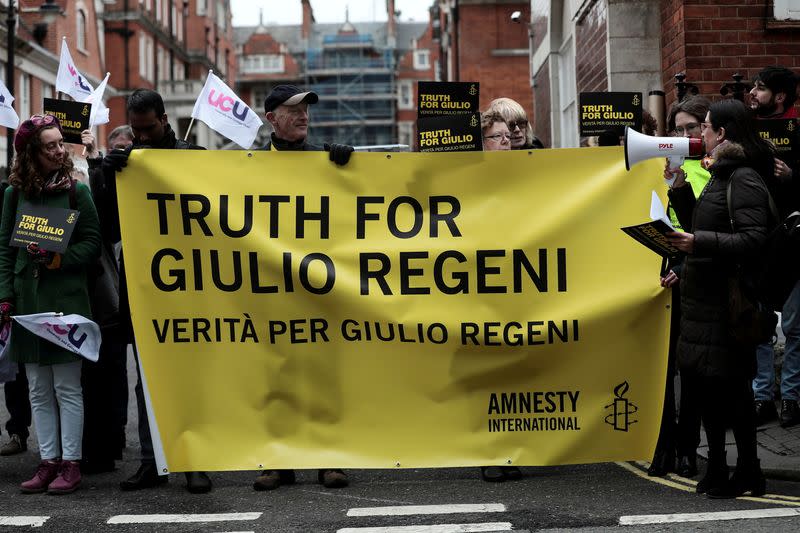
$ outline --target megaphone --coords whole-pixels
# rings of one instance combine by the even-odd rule
[[[676,172],[683,163],[686,157],[699,156],[703,155],[702,139],[681,137],[656,137],[645,135],[626,126],[624,138],[624,147],[626,170],[630,170],[631,166],[647,159],[665,157],[669,158],[669,168],[674,172],[671,179],[665,180],[670,187],[678,176]]]

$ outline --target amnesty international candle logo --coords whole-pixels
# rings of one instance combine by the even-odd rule
[[[615,400],[610,404],[605,406],[606,411],[611,411],[605,418],[605,423],[611,425],[615,431],[622,431],[627,432],[631,425],[639,421],[631,416],[638,412],[638,406],[629,401],[625,396],[628,392],[630,387],[627,381],[625,381],[614,388]]]
[[[75,214],[71,212],[67,218],[66,221],[67,224],[74,224],[77,218]]]
[[[471,127],[475,127],[479,124],[476,115],[473,115],[470,121],[470,125]]]
[[[89,107],[88,105],[84,105],[82,111],[81,110],[81,115],[85,117],[89,115],[90,114]]]
[[[794,121],[789,121],[789,122],[787,125],[787,130],[791,132],[793,132],[795,128]]]
[[[478,88],[477,90],[475,83],[471,84],[469,91],[469,93],[471,96],[475,96],[478,92]]]
[[[633,95],[632,104],[634,106],[638,106],[641,102],[638,93]]]

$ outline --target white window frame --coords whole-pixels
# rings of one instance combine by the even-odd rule
[[[147,73],[146,48],[146,35],[143,33],[139,33],[139,76],[146,79]]]
[[[416,70],[429,70],[431,66],[430,55],[431,57],[430,50],[424,49],[420,49],[418,50],[414,50],[413,55],[413,68]]]
[[[87,44],[88,28],[88,17],[86,11],[82,8],[78,8],[76,15],[76,46],[79,51],[88,54]]]
[[[415,106],[414,95],[413,80],[398,80],[398,109],[403,110],[413,110]]]
[[[564,43],[559,51],[558,68],[558,77],[560,100],[559,118],[561,135],[560,143],[561,147],[578,147],[580,142],[578,130],[577,105],[577,93],[575,73],[575,59],[574,36],[570,36],[568,40]]]
[[[47,98],[52,99],[54,94],[54,86],[48,83],[42,81],[41,84],[42,88],[41,93],[42,91],[42,99]]]
[[[19,77],[19,94],[15,96],[18,103],[18,113],[22,121],[30,117],[32,113],[30,108],[31,98],[31,82],[30,75],[26,73],[21,73]]]
[[[397,124],[398,140],[398,144],[404,144],[413,147],[415,143],[414,134],[414,121],[399,121]]]
[[[205,16],[207,12],[207,1],[209,0],[197,0],[196,10],[196,14],[199,16]]]

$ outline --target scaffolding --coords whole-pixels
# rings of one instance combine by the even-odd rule
[[[306,86],[319,95],[319,103],[312,108],[313,135],[316,140],[357,145],[386,145],[396,141],[396,122],[395,49],[377,47],[372,36],[340,32],[339,34],[322,36],[321,48],[307,50],[305,69]]]

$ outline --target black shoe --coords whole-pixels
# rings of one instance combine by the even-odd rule
[[[186,487],[189,492],[193,494],[201,494],[210,492],[212,488],[212,483],[206,472],[185,472],[185,475],[187,483]]]
[[[777,420],[778,416],[774,401],[770,400],[757,400],[754,402],[756,427],[761,426],[773,420]]]
[[[254,490],[261,491],[273,490],[282,485],[287,485],[295,483],[295,474],[293,470],[264,470],[256,479],[253,485]]]
[[[120,482],[120,489],[124,491],[133,491],[153,487],[167,483],[168,479],[166,475],[162,476],[158,475],[158,472],[154,463],[142,463],[136,473],[126,480]]]
[[[698,471],[697,466],[696,453],[688,456],[678,456],[677,474],[683,477],[687,478],[691,478],[697,475]]]
[[[725,486],[728,482],[728,474],[729,470],[726,460],[726,453],[723,452],[719,457],[715,457],[710,453],[706,472],[704,476],[698,483],[696,487],[696,492],[700,494],[706,493],[714,489]]]
[[[657,449],[654,455],[653,460],[647,472],[648,476],[653,477],[664,477],[670,472],[676,472],[675,463],[675,454],[674,450],[667,451],[659,450]]]
[[[346,473],[339,469],[322,469],[318,471],[318,481],[327,488],[342,488],[348,486],[349,480]]]
[[[783,400],[780,415],[780,426],[785,428],[794,426],[800,423],[800,406],[798,406],[798,402],[794,400]]]
[[[511,481],[518,480],[522,478],[522,474],[519,468],[515,466],[502,466],[501,469],[506,479]]]
[[[710,489],[707,494],[709,498],[716,499],[725,499],[736,498],[748,492],[753,496],[761,496],[765,494],[766,490],[766,480],[760,468],[760,461],[756,459],[755,461],[745,462],[737,461],[737,466],[733,474],[728,482],[720,486]]]
[[[486,467],[481,467],[481,476],[484,481],[491,482],[502,482],[506,480],[506,475],[501,467],[497,466],[490,466]]]

